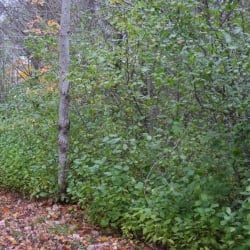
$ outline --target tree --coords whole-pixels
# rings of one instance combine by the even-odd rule
[[[61,19],[60,23],[61,27],[60,34],[59,56],[60,78],[60,93],[59,116],[59,125],[58,148],[59,171],[58,174],[58,182],[61,195],[66,192],[67,182],[67,174],[69,166],[68,154],[69,148],[69,131],[70,127],[69,112],[69,82],[68,78],[70,57],[69,52],[69,40],[70,18],[70,11],[71,1],[67,0],[62,1],[61,15]]]

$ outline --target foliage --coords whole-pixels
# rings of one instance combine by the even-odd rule
[[[249,249],[250,196],[249,189],[250,140],[249,109],[249,44],[249,6],[232,1],[210,1],[208,6],[197,1],[145,1],[139,0],[132,3],[125,1],[107,1],[109,5],[98,11],[98,28],[93,25],[97,14],[86,13],[79,24],[79,31],[71,35],[71,73],[69,77],[71,84],[71,166],[67,191],[71,202],[78,202],[86,212],[89,219],[102,227],[120,229],[127,237],[136,237],[155,244],[176,249]],[[1,105],[1,115],[7,118],[1,124],[1,132],[7,138],[1,142],[0,167],[4,177],[0,178],[0,185],[21,190],[41,197],[44,192],[48,195],[56,192],[56,137],[55,114],[57,102],[57,94],[47,91],[41,95],[44,88],[37,84],[31,84],[30,91],[40,91],[32,96],[25,93],[27,87],[25,82],[20,88],[14,88],[7,105]],[[42,39],[39,44],[38,55],[46,45]]]
[[[55,150],[56,142],[56,120],[57,100],[53,94],[47,91],[45,86],[31,87],[26,85],[18,87],[11,90],[8,99],[9,101],[1,105],[1,139],[1,146],[0,167],[1,171],[0,184],[3,187],[29,194],[33,196],[42,197],[48,196],[54,193],[56,189],[56,154]]]
[[[72,137],[74,142],[72,156],[73,160],[68,191],[89,213],[90,219],[103,226],[121,227],[124,234],[139,237],[151,242],[171,246],[171,249],[245,249],[249,248],[248,213],[246,207],[249,199],[241,195],[248,186],[249,146],[249,99],[248,68],[249,35],[246,26],[249,21],[240,6],[234,3],[226,3],[219,7],[215,5],[199,7],[197,1],[176,1],[166,2],[137,1],[131,6],[121,2],[115,4],[108,14],[103,10],[111,26],[105,27],[114,33],[112,42],[107,41],[108,34],[102,38],[93,33],[81,38],[81,43],[73,46],[73,51],[81,51],[73,62],[71,79],[73,84],[72,95],[73,124]],[[77,125],[77,119],[82,122]]]

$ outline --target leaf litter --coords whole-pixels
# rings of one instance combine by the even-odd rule
[[[13,249],[18,250],[31,250],[35,249],[40,250],[76,250],[80,249],[91,250],[126,250],[147,249],[133,241],[124,239],[120,237],[103,235],[100,231],[100,229],[87,223],[84,219],[82,211],[78,205],[70,205],[54,204],[50,201],[35,201],[20,199],[16,194],[5,192],[0,192],[0,250],[9,250]]]

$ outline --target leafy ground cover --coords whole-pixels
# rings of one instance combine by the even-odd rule
[[[105,236],[95,227],[85,222],[81,211],[77,205],[69,205],[53,204],[49,201],[36,201],[24,200],[14,194],[3,192],[0,192],[0,249],[24,249],[28,250],[35,249],[78,249],[99,250],[118,249],[122,250],[145,249],[149,249],[137,245],[133,242],[117,237]]]

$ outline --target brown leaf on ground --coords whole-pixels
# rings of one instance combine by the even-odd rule
[[[82,212],[78,205],[66,205],[52,204],[51,200],[41,202],[24,200],[13,194],[0,191],[0,249],[11,250],[9,249],[24,250],[32,250],[36,249],[41,250],[68,250],[86,249],[89,250],[128,250],[143,249],[143,247],[139,247],[134,243],[121,238],[102,235],[98,230],[98,228],[88,224],[82,217]]]

